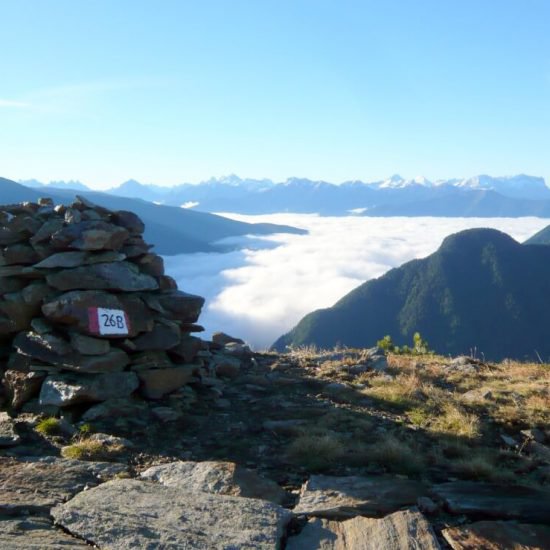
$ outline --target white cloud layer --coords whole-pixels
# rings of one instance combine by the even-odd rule
[[[473,227],[491,227],[506,232],[520,243],[547,225],[549,220],[534,218],[416,218],[322,217],[316,215],[282,214],[251,216],[223,214],[228,217],[249,222],[268,222],[285,224],[308,229],[309,235],[280,234],[241,240],[249,248],[222,254],[199,253],[165,257],[166,272],[177,280],[180,289],[204,296],[207,301],[200,320],[207,330],[206,337],[218,330],[243,338],[255,349],[266,349],[281,335],[289,330],[306,314],[316,309],[330,306],[358,285],[412,259],[424,257],[435,251],[447,235]],[[267,248],[257,249],[263,241]]]

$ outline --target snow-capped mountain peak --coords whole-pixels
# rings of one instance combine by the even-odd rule
[[[432,182],[423,176],[418,176],[412,179],[406,179],[397,174],[396,174],[380,183],[374,184],[377,188],[382,189],[402,189],[407,187],[416,186],[430,187],[433,186]]]

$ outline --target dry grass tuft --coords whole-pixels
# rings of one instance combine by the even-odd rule
[[[294,439],[290,444],[286,452],[287,459],[292,463],[303,467],[313,472],[325,471],[336,466],[343,455],[342,444],[338,436],[327,432],[325,435],[309,434],[303,434]]]
[[[83,440],[61,449],[61,455],[65,458],[80,460],[87,460],[91,461],[100,460],[113,460],[120,456],[126,449],[121,445],[106,445],[99,441]]]
[[[48,436],[59,435],[62,433],[60,420],[54,417],[49,417],[43,419],[39,421],[35,428],[38,433]]]
[[[425,466],[424,459],[420,453],[407,441],[403,439],[399,439],[392,435],[387,435],[375,443],[368,446],[365,453],[367,460],[389,472],[403,474],[415,474],[421,472]]]
[[[480,423],[479,419],[475,414],[467,413],[460,407],[452,403],[446,403],[435,418],[430,422],[430,430],[439,433],[464,437],[469,438],[474,438],[480,436]]]

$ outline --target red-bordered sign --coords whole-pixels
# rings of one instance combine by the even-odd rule
[[[125,336],[129,334],[130,330],[130,324],[128,316],[124,310],[102,308],[96,307],[90,307],[88,310],[89,331],[94,334],[103,335],[116,335]]]

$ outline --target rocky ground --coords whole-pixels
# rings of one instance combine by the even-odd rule
[[[550,548],[550,433],[549,426],[550,367],[515,363],[489,365],[470,358],[449,359],[427,355],[383,357],[379,350],[302,351],[286,355],[248,353],[237,347],[238,360],[226,362],[216,377],[191,385],[156,401],[129,398],[105,402],[82,413],[78,408],[64,410],[61,421],[30,413],[0,417],[0,548],[60,548],[96,545],[101,548],[370,548],[374,549],[415,548]]]
[[[252,353],[243,342],[219,333],[209,343],[195,336],[203,298],[179,291],[174,280],[164,273],[163,261],[143,239],[144,224],[131,212],[111,212],[79,197],[71,206],[55,205],[49,200],[0,207],[0,549],[32,549],[77,547],[168,549],[322,549],[548,548],[550,515],[550,370],[548,365],[512,363],[488,364],[466,357],[452,359],[430,355],[426,346],[415,346],[412,355],[387,355],[381,350],[297,350],[287,355]]]

